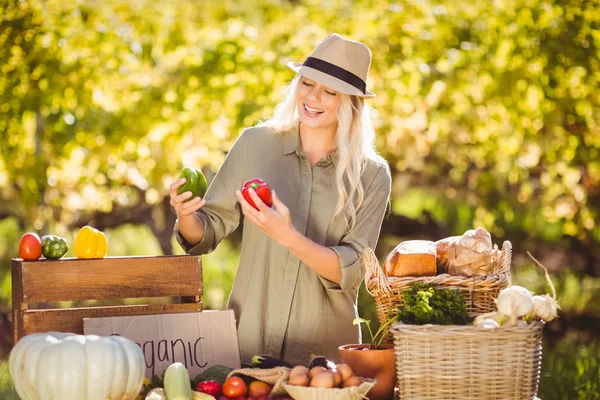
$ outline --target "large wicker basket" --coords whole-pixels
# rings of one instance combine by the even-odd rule
[[[541,367],[542,348],[541,344],[543,323],[537,321],[527,325],[507,326],[492,329],[473,326],[409,325],[395,323],[391,330],[393,334],[397,368],[397,385],[401,399],[486,399],[490,400],[523,399],[534,399],[537,393]]]
[[[512,255],[512,246],[509,241],[505,241],[498,259],[492,262],[492,274],[485,276],[475,276],[471,277],[442,274],[436,276],[414,277],[386,277],[376,257],[371,249],[367,249],[363,255],[363,261],[366,267],[365,283],[367,291],[374,297],[380,324],[387,322],[390,316],[390,307],[395,315],[396,307],[400,307],[404,305],[402,291],[410,289],[417,282],[429,283],[439,288],[457,289],[464,295],[467,303],[467,309],[470,314],[479,314],[496,311],[496,306],[494,302],[500,291],[508,286],[511,280],[510,268]]]

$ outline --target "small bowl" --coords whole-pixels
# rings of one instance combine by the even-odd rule
[[[310,387],[297,386],[288,384],[287,381],[282,386],[291,397],[296,400],[361,400],[365,398],[368,391],[374,386],[377,381],[372,379],[360,378],[362,383],[358,386],[343,388],[332,388]]]

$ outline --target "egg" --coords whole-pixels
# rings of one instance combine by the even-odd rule
[[[289,376],[291,377],[299,375],[303,375],[308,376],[309,370],[309,369],[302,365],[300,365],[293,367],[293,368],[290,372]]]
[[[343,381],[342,375],[341,372],[336,369],[337,370],[333,370],[332,372],[334,379],[334,387],[340,387],[340,386]]]
[[[311,380],[312,379],[317,375],[319,374],[327,371],[328,370],[321,366],[314,366],[309,372],[308,376]]]
[[[354,375],[354,373],[351,368],[351,367],[344,363],[339,363],[341,364],[337,364],[337,371],[341,372],[342,377],[342,381],[344,381]]]
[[[310,386],[313,387],[334,388],[334,379],[333,374],[329,371],[325,370],[325,371],[320,373],[312,378],[310,382]]]
[[[297,374],[297,375],[289,377],[288,382],[290,385],[299,386],[304,386],[304,387],[308,386],[310,381],[307,375],[301,374]]]
[[[342,382],[344,383],[342,385],[345,389],[346,387],[359,386],[361,383],[360,378],[356,376],[352,376]]]

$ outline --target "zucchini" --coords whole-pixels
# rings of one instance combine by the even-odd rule
[[[192,400],[192,390],[188,372],[186,368],[182,363],[177,362],[170,365],[165,372],[164,377],[164,390],[167,400]]]
[[[145,400],[167,400],[165,393],[163,388],[154,388],[146,395]],[[192,391],[192,395],[191,400],[217,400],[213,396],[202,392]]]
[[[145,400],[167,400],[165,393],[163,388],[154,388],[146,395]],[[196,391],[192,391],[192,395],[191,400],[217,400],[213,396],[208,394]]]

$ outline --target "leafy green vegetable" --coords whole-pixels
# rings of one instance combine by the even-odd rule
[[[195,388],[199,382],[210,380],[214,380],[218,382],[221,386],[226,379],[228,374],[234,369],[223,365],[215,365],[208,368],[200,374],[195,377],[192,381],[192,387]]]
[[[403,322],[412,324],[465,325],[471,324],[471,319],[468,314],[465,299],[462,293],[457,290],[443,289],[436,288],[429,284],[417,283],[409,290],[403,290],[404,307],[399,308],[398,319]]]

